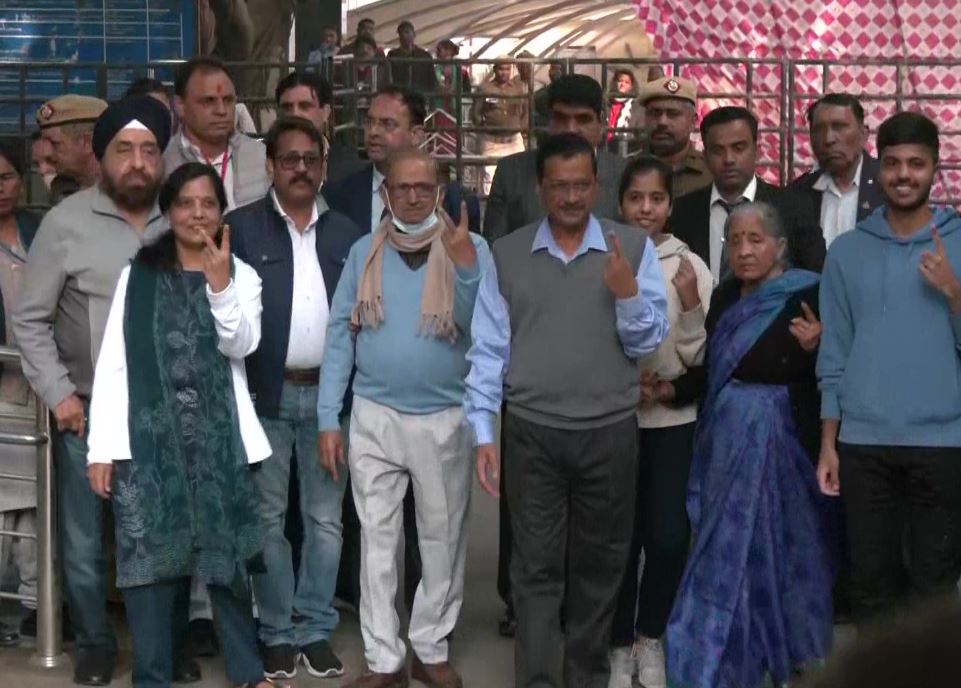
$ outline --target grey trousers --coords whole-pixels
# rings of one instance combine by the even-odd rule
[[[404,497],[410,482],[413,486],[419,548],[424,569],[412,605],[409,629],[410,646],[420,660],[430,665],[448,660],[448,638],[455,626],[462,606],[466,548],[466,519],[469,507],[472,471],[470,430],[460,406],[425,415],[405,414],[355,395],[350,425],[349,466],[353,495],[361,528],[361,581],[360,620],[368,668],[377,673],[392,673],[403,667],[407,648],[399,636],[400,624],[394,602],[398,581],[396,561],[402,527]]]
[[[634,414],[606,427],[582,430],[563,430],[543,426],[519,418],[508,409],[503,425],[506,453],[510,458],[510,479],[506,485],[513,532],[512,587],[518,626],[515,644],[515,686],[519,688],[607,688],[609,678],[608,649],[615,606],[627,564],[634,519],[638,446],[638,431]],[[563,603],[566,616],[566,633],[561,633],[560,612]]]

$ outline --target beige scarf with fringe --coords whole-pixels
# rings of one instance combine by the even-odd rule
[[[358,286],[356,302],[351,317],[351,324],[356,328],[377,327],[384,321],[383,296],[383,262],[386,242],[400,253],[415,253],[429,247],[421,304],[421,316],[417,331],[453,342],[458,335],[453,316],[454,292],[454,266],[441,239],[448,226],[440,212],[438,221],[432,229],[417,235],[408,235],[397,230],[389,215],[383,219],[372,239]]]

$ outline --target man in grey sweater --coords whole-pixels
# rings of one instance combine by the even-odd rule
[[[171,140],[164,154],[167,176],[186,162],[199,162],[214,166],[225,186],[229,210],[260,200],[266,196],[270,184],[266,171],[266,152],[262,143],[236,130],[236,115],[237,99],[235,87],[223,64],[215,58],[207,56],[192,59],[181,66],[176,75],[174,85],[175,92],[174,105],[181,127]]]
[[[668,330],[666,293],[654,246],[641,231],[590,214],[598,193],[597,164],[592,144],[574,133],[550,137],[537,152],[538,189],[548,216],[494,242],[493,262],[481,280],[471,327],[470,372],[466,381],[466,413],[475,433],[477,472],[483,489],[498,497],[500,462],[494,438],[495,419],[506,400],[503,428],[510,480],[505,484],[513,528],[512,595],[516,610],[515,680],[517,688],[607,688],[609,675],[608,647],[615,604],[626,565],[633,523],[638,447],[635,410],[641,395],[635,359],[656,350]],[[566,612],[566,634],[560,634],[560,611],[563,601]]]
[[[76,637],[75,683],[85,685],[108,685],[111,680],[117,647],[106,613],[106,585],[102,539],[102,501],[90,490],[86,476],[87,463],[86,422],[94,368],[119,274],[140,247],[168,228],[155,203],[165,170],[161,153],[170,136],[169,115],[160,103],[145,96],[115,103],[102,113],[93,130],[93,150],[100,163],[100,182],[71,196],[47,213],[31,246],[21,284],[20,298],[13,315],[14,334],[23,358],[23,371],[37,394],[53,411],[57,428],[57,470],[65,592]]]

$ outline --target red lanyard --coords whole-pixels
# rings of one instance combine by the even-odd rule
[[[223,159],[221,167],[220,176],[221,180],[225,185],[225,180],[229,158],[229,149],[226,149],[223,155]],[[204,154],[206,161],[209,166],[213,167],[213,161],[208,158]]]

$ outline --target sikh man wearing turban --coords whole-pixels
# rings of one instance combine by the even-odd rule
[[[65,592],[76,637],[74,682],[83,685],[107,685],[111,681],[116,655],[116,641],[107,618],[103,543],[101,539],[102,502],[87,484],[87,415],[94,371],[113,294],[121,272],[141,246],[154,240],[168,228],[156,203],[164,172],[162,153],[170,138],[170,118],[165,108],[154,99],[144,96],[117,102],[104,111],[93,126],[92,149],[101,166],[98,183],[67,198],[47,214],[30,249],[21,284],[20,300],[13,314],[13,328],[23,359],[23,371],[33,388],[54,413],[56,423],[59,505]]]

